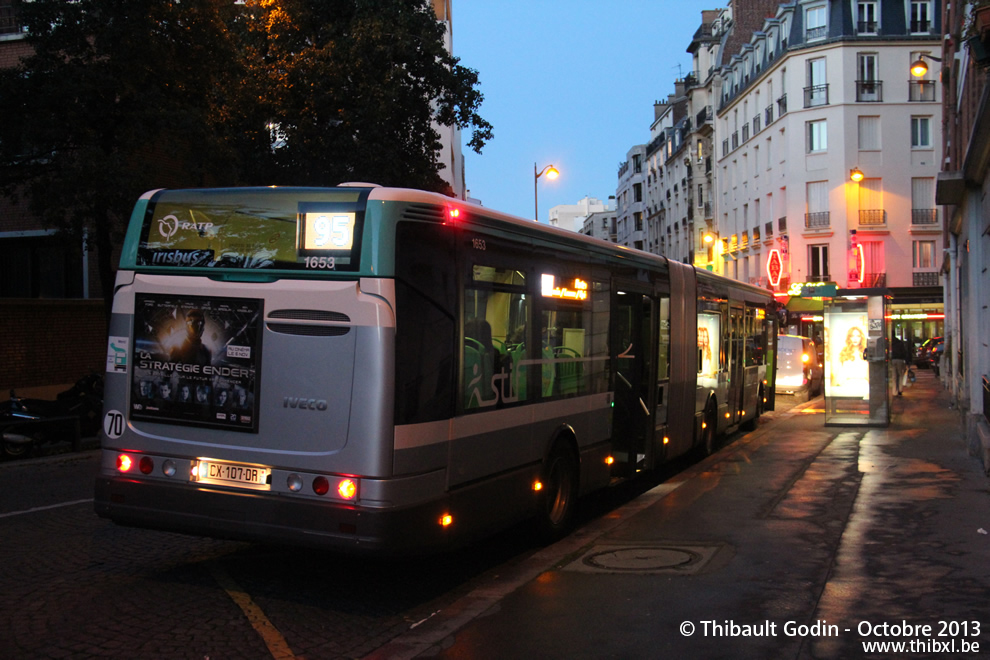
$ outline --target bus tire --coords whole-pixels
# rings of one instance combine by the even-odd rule
[[[756,430],[760,416],[763,414],[763,407],[764,393],[761,385],[758,395],[755,412],[752,418],[745,421],[741,426],[742,431],[750,432]]]
[[[537,521],[537,530],[540,537],[544,542],[553,542],[565,536],[574,522],[576,515],[577,502],[579,493],[579,467],[577,459],[570,447],[561,442],[557,442],[546,459],[541,476],[542,488],[539,494]]]
[[[713,454],[717,447],[717,414],[714,401],[710,400],[705,410],[704,419],[704,427],[702,430],[702,438],[701,447],[704,455],[709,456]]]

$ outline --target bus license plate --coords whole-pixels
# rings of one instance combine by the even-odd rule
[[[207,483],[228,484],[237,484],[255,487],[268,488],[269,468],[212,461],[200,461],[198,471],[198,481]]]

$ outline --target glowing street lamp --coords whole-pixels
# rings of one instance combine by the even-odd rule
[[[928,67],[924,60],[929,59],[938,62],[942,62],[941,58],[929,55],[930,54],[920,53],[918,59],[912,63],[910,68],[911,74],[915,77],[920,78],[926,75],[928,71]]]
[[[539,178],[545,174],[549,180],[556,179],[559,175],[559,171],[551,164],[538,171],[536,163],[534,161],[534,220],[538,222],[539,221],[538,210],[538,190],[537,183]]]
[[[858,183],[864,179],[865,175],[858,167],[854,167],[854,168],[850,170],[850,179],[854,182]]]

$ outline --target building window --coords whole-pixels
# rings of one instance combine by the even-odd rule
[[[881,146],[880,135],[881,124],[879,116],[860,116],[858,119],[858,148],[862,151],[879,151]]]
[[[815,245],[809,245],[809,281],[816,282],[825,282],[830,281],[828,253],[828,244],[817,244]]]
[[[931,4],[930,0],[911,0],[910,32],[913,34],[926,33],[930,33],[931,29]]]
[[[913,268],[920,270],[932,270],[936,268],[935,259],[935,241],[931,240],[913,241]]]
[[[0,36],[16,35],[20,35],[24,34],[24,28],[18,16],[18,12],[15,8],[12,0],[0,0]]]
[[[857,58],[857,70],[858,78],[856,82],[857,88],[856,102],[882,102],[882,84],[878,76],[878,55],[874,53],[858,53]]]
[[[810,7],[806,9],[805,17],[806,27],[806,39],[810,41],[812,40],[825,38],[827,35],[826,12],[826,6],[822,5],[820,6]]]
[[[805,89],[805,107],[814,107],[828,104],[828,87],[826,75],[826,62],[825,58],[816,58],[808,61],[807,66],[807,86]]]
[[[827,125],[826,120],[807,121],[808,145],[808,152],[813,153],[827,151]]]
[[[927,116],[913,116],[911,119],[911,147],[917,149],[932,149],[931,117]]]
[[[857,3],[857,30],[858,34],[876,34],[878,25],[877,16],[877,3],[874,1],[861,1]]]
[[[51,235],[0,238],[0,297],[29,298],[81,298],[84,293],[83,253],[80,246]]]

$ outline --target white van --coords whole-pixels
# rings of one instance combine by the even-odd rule
[[[818,353],[814,341],[805,337],[790,335],[779,335],[778,340],[775,392],[779,394],[792,394],[807,399],[822,392],[824,369],[818,358]]]

